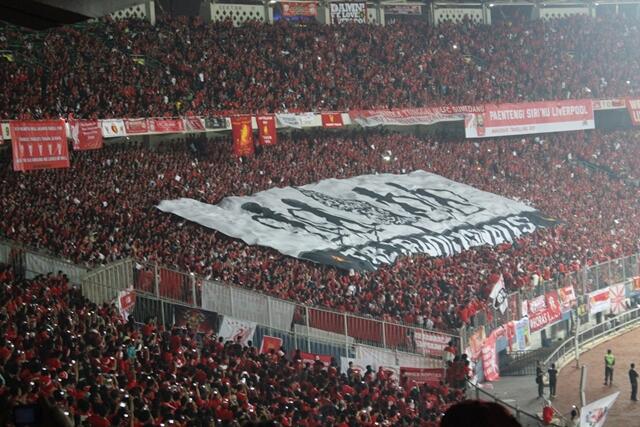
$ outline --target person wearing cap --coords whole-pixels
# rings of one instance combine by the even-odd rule
[[[605,374],[604,385],[612,386],[613,378],[613,373],[615,362],[615,357],[612,353],[612,349],[607,349],[607,353],[604,357],[605,367]]]

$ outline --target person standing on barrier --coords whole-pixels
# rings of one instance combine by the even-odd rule
[[[555,398],[556,394],[557,374],[558,372],[556,368],[555,363],[552,363],[550,367],[547,372],[548,372],[548,380],[549,384],[550,398]]]
[[[634,401],[638,401],[637,397],[638,383],[638,374],[636,370],[635,369],[635,364],[631,363],[629,371],[629,378],[631,386],[631,400]]]
[[[605,374],[604,385],[612,386],[613,378],[613,373],[615,362],[615,357],[610,349],[608,348],[607,353],[604,357],[605,365]]]
[[[539,361],[537,361],[536,370],[536,378],[535,376],[536,383],[538,387],[538,398],[543,398],[544,390],[544,376],[543,372],[542,363]]]

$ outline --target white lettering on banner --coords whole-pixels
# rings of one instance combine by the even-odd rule
[[[275,188],[245,197],[228,197],[216,206],[189,199],[165,200],[157,207],[162,211],[172,213],[246,242],[271,247],[286,255],[348,269],[373,270],[381,263],[391,264],[401,255],[424,253],[434,256],[451,256],[470,248],[487,244],[495,245],[511,241],[538,228],[554,224],[553,220],[540,216],[536,210],[524,204],[422,171],[402,175],[381,174],[360,176],[348,179],[329,179],[301,187]]]
[[[222,337],[226,341],[240,342],[243,346],[248,345],[248,342],[253,340],[253,339],[257,324],[253,322],[235,319],[224,315],[223,321],[218,332],[218,337]]]
[[[334,24],[339,24],[347,22],[360,23],[366,23],[367,21],[366,2],[334,2],[330,4],[331,22]]]
[[[451,339],[451,337],[447,335],[427,332],[423,330],[415,330],[414,335],[414,339],[417,351],[422,354],[427,355],[441,357],[446,346]]]

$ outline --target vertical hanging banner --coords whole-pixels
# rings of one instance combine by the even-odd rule
[[[245,156],[252,155],[255,151],[253,139],[251,116],[247,115],[248,116],[235,116],[231,118],[233,145],[233,153],[237,156]]]
[[[13,165],[14,171],[23,171],[56,168],[66,168],[70,166],[65,125],[64,120],[43,120],[39,121],[10,121],[10,128],[13,156]]]
[[[367,23],[367,7],[366,2],[332,2],[330,5],[330,9],[331,23],[335,25],[345,23],[360,23],[362,24]]]
[[[508,104],[485,104],[484,112],[465,115],[465,137],[470,138],[476,138],[556,132],[583,130],[595,128],[594,114],[592,100],[570,100]]]
[[[73,142],[73,149],[77,151],[84,150],[88,150],[101,149],[103,145],[103,138],[101,126],[98,120],[77,120],[70,116],[68,121],[71,133],[71,138]]]
[[[133,311],[135,306],[136,298],[136,294],[134,288],[128,288],[118,293],[117,304],[116,304],[122,319],[127,322],[129,316]]]
[[[266,115],[264,116],[257,116],[256,118],[259,134],[259,145],[264,146],[268,146],[275,145],[277,142],[275,115]]]
[[[631,121],[634,126],[640,126],[640,99],[626,99],[626,106],[630,116]]]
[[[485,380],[490,382],[495,381],[499,379],[499,370],[497,361],[496,344],[496,339],[494,334],[491,334],[484,342],[482,346],[482,355],[483,371]]]
[[[322,113],[321,116],[322,122],[322,126],[326,128],[338,128],[344,126],[341,113]]]
[[[613,285],[609,287],[610,291],[609,293],[611,309],[612,313],[617,315],[622,313],[626,310],[625,295],[625,283]]]

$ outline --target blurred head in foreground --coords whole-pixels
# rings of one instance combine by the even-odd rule
[[[479,427],[522,427],[520,423],[509,413],[507,409],[498,403],[473,400],[466,400],[450,407],[441,420],[441,427],[466,427],[470,426]]]

